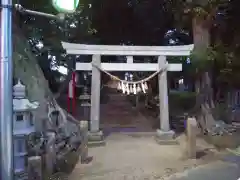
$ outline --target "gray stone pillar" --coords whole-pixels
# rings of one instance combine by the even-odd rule
[[[174,133],[174,131],[170,130],[169,115],[168,93],[167,72],[167,71],[164,71],[158,75],[159,81],[159,98],[160,122],[160,129],[157,130],[157,142],[161,144],[166,144],[174,142],[175,144],[175,141],[173,141]],[[165,67],[167,62],[166,60],[166,56],[159,56],[158,59],[159,68],[161,69]]]
[[[196,158],[197,152],[196,139],[197,139],[196,135],[197,137],[197,122],[195,118],[188,118],[187,121],[187,140],[186,138],[187,142],[186,151],[188,159],[189,158]]]
[[[47,173],[50,174],[52,174],[54,171],[56,164],[56,154],[55,145],[56,137],[55,133],[49,132],[47,133],[48,139],[48,141],[46,147],[46,157],[45,155],[46,165]]]
[[[80,147],[81,151],[80,149],[80,156],[82,165],[83,164],[87,162],[88,158],[88,121],[80,121],[80,129],[82,136],[82,141]]]
[[[100,66],[101,64],[101,56],[99,55],[93,55],[92,58],[92,65],[93,63],[92,70],[92,75],[91,94],[91,106],[90,123],[89,142],[90,143],[91,142],[95,144],[102,143],[103,139],[103,134],[100,130],[99,128],[100,122],[100,97],[101,79],[101,73],[99,69],[95,66]]]
[[[41,156],[31,156],[33,157],[29,157],[28,160],[28,179],[31,180],[42,180],[43,177],[42,172],[42,161]]]

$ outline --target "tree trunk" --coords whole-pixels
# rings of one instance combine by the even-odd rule
[[[212,114],[211,108],[214,108],[212,88],[212,83],[210,69],[206,69],[204,72],[200,72],[198,68],[197,70],[197,74],[199,74],[198,78],[196,79],[195,86],[197,96],[196,101],[196,107],[198,107],[200,111],[199,115],[198,120],[201,126],[204,130],[208,129],[214,122],[213,112]],[[193,36],[196,54],[205,53],[206,53],[208,48],[210,44],[210,30],[205,19],[200,17],[194,17],[193,20]]]

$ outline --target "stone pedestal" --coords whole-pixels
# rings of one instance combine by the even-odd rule
[[[92,132],[90,132],[92,131],[88,132],[88,145],[89,147],[98,146],[105,145],[104,136],[102,131]]]
[[[158,144],[165,145],[171,145],[171,144],[173,145],[178,144],[177,140],[175,138],[175,132],[171,130],[167,131],[163,131],[159,129],[158,129],[156,133],[156,137],[155,138]]]

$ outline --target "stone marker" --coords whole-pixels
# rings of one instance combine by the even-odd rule
[[[56,153],[55,144],[56,138],[56,134],[52,132],[48,132],[47,134],[48,138],[49,136],[48,141],[46,145],[46,155],[45,157],[46,161],[46,165],[47,173],[51,174],[55,172],[54,171],[56,163]]]
[[[42,175],[42,161],[41,156],[31,156],[33,157],[29,157],[28,160],[28,179],[31,180],[42,180],[43,176]]]
[[[85,163],[88,159],[88,121],[80,121],[80,130],[82,134],[81,151],[80,149],[81,153],[81,163]]]
[[[188,118],[187,120],[186,135],[187,135],[186,142],[186,152],[187,158],[196,158],[197,149],[196,148],[196,143],[197,127],[197,123],[195,118]]]

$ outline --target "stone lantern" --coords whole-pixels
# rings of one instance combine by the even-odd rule
[[[35,127],[34,125],[35,119],[33,115],[33,111],[37,109],[40,103],[36,102],[30,102],[26,97],[26,89],[24,85],[22,85],[19,79],[18,82],[13,88],[13,129],[14,151],[14,169],[16,177],[19,176],[27,171],[27,156],[28,152],[27,147],[27,138],[29,134],[35,131]],[[16,178],[19,179],[21,178]]]
[[[85,73],[83,75],[83,84],[81,85],[82,91],[81,95],[79,97],[80,103],[82,104],[80,104],[82,112],[83,117],[81,117],[85,120],[89,120],[90,118],[90,113],[91,101],[90,103],[91,99],[90,92],[88,91],[90,91],[88,87],[89,83],[88,80],[89,82],[89,74]],[[90,124],[90,121],[89,122]]]

